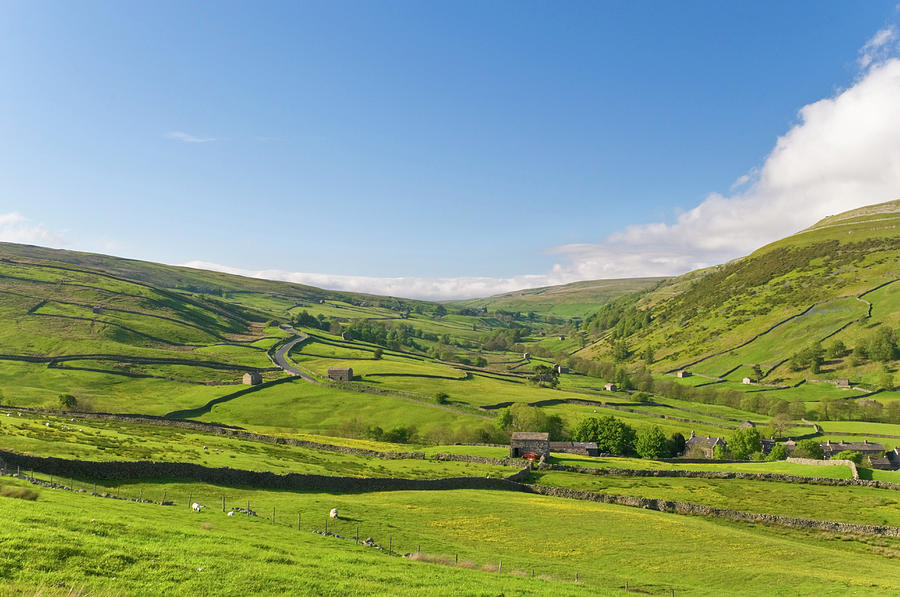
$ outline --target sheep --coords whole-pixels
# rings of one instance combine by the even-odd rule
[[[192,506],[192,511],[195,512],[199,513],[201,510],[205,508],[206,507],[198,503],[193,503]]]
[[[334,508],[330,510],[329,514],[330,518],[335,519],[339,518],[338,509]]]
[[[230,517],[234,515],[234,511],[228,511],[226,515]]]

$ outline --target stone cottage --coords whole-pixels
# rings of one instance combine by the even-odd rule
[[[698,457],[713,458],[716,446],[722,445],[723,449],[727,447],[726,441],[722,438],[717,437],[713,438],[708,435],[704,437],[695,435],[693,429],[690,438],[686,441],[685,448],[685,455],[691,457]]]

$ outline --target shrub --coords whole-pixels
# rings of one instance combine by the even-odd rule
[[[862,465],[863,460],[863,456],[860,452],[848,450],[844,450],[835,455],[834,458],[840,460],[849,460],[853,462],[857,465]]]
[[[634,453],[635,430],[628,425],[612,416],[598,417],[590,417],[583,419],[577,424],[573,435],[574,441],[591,442],[597,442],[598,451],[621,455]]]
[[[798,442],[793,454],[794,457],[816,459],[824,459],[824,452],[816,439],[805,439]]]
[[[435,401],[439,404],[447,404],[449,400],[449,396],[447,393],[443,392],[438,392],[435,396]]]
[[[373,356],[373,358],[377,360],[383,359],[382,358],[384,353],[383,354],[383,349],[379,348],[378,348],[374,351]]]
[[[637,434],[637,438],[635,444],[635,448],[639,456],[643,458],[664,458],[670,456],[670,448],[667,440],[661,429],[657,425],[652,427],[643,429]]]
[[[77,399],[73,395],[69,394],[63,394],[59,396],[59,403],[62,408],[67,409],[74,409],[77,405]]]
[[[776,444],[772,449],[768,455],[766,459],[769,461],[775,461],[784,460],[788,457],[787,450],[784,444]]]
[[[757,428],[737,429],[729,438],[728,443],[729,448],[735,459],[742,460],[748,459],[751,455],[761,450],[760,434]]]

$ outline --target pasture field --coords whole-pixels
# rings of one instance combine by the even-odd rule
[[[535,471],[530,477],[534,483],[612,494],[681,501],[743,511],[781,515],[802,518],[864,524],[900,526],[900,491],[856,486],[830,486],[734,479],[671,478],[667,477],[633,477],[608,475],[598,476],[586,474],[554,471]]]
[[[515,473],[515,468],[472,463],[406,459],[380,459],[317,449],[247,440],[175,427],[151,425],[125,424],[117,421],[66,418],[27,414],[19,416],[14,412],[0,421],[0,445],[6,450],[43,456],[100,461],[121,460],[126,461],[145,460],[175,462],[189,462],[210,467],[225,467],[257,471],[269,471],[281,474],[292,472],[330,476],[389,477],[420,479],[460,476],[481,476],[504,477]]]
[[[452,585],[454,594],[475,595],[518,594],[600,595],[619,594],[627,581],[629,588],[653,594],[719,595],[740,587],[741,594],[770,594],[772,585],[794,594],[841,595],[856,591],[886,595],[900,590],[896,539],[862,539],[725,522],[616,506],[517,493],[484,491],[398,492],[333,495],[253,490],[184,483],[164,482],[118,486],[120,494],[168,495],[176,505],[168,507],[98,498],[43,488],[35,503],[0,497],[0,512],[6,522],[0,532],[0,552],[8,565],[2,580],[8,588],[84,586],[93,590],[177,594],[239,594],[247,593],[386,594],[441,593]],[[396,558],[349,541],[312,534],[309,529],[323,529],[329,508],[338,509],[343,520],[329,522],[329,531],[352,538],[356,532],[400,553],[420,551],[459,560],[474,568],[503,566],[493,573]],[[275,521],[238,515],[228,518],[216,509],[224,493],[228,505],[247,505],[266,517],[275,509]],[[214,506],[198,515],[188,511],[187,498]],[[709,551],[715,549],[720,563],[709,567]],[[119,540],[124,532],[131,537],[127,551]],[[841,559],[843,566],[822,566],[820,562]],[[296,529],[297,513],[301,513],[301,532]],[[22,482],[3,480],[4,485],[19,486]]]

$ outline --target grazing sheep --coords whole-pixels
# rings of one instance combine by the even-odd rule
[[[335,519],[339,518],[338,509],[334,508],[330,510],[329,514],[330,518]]]
[[[230,511],[225,515],[229,516],[229,517],[234,515],[234,511]]]
[[[193,512],[199,512],[206,507],[198,503],[194,503],[193,502],[192,507]]]

